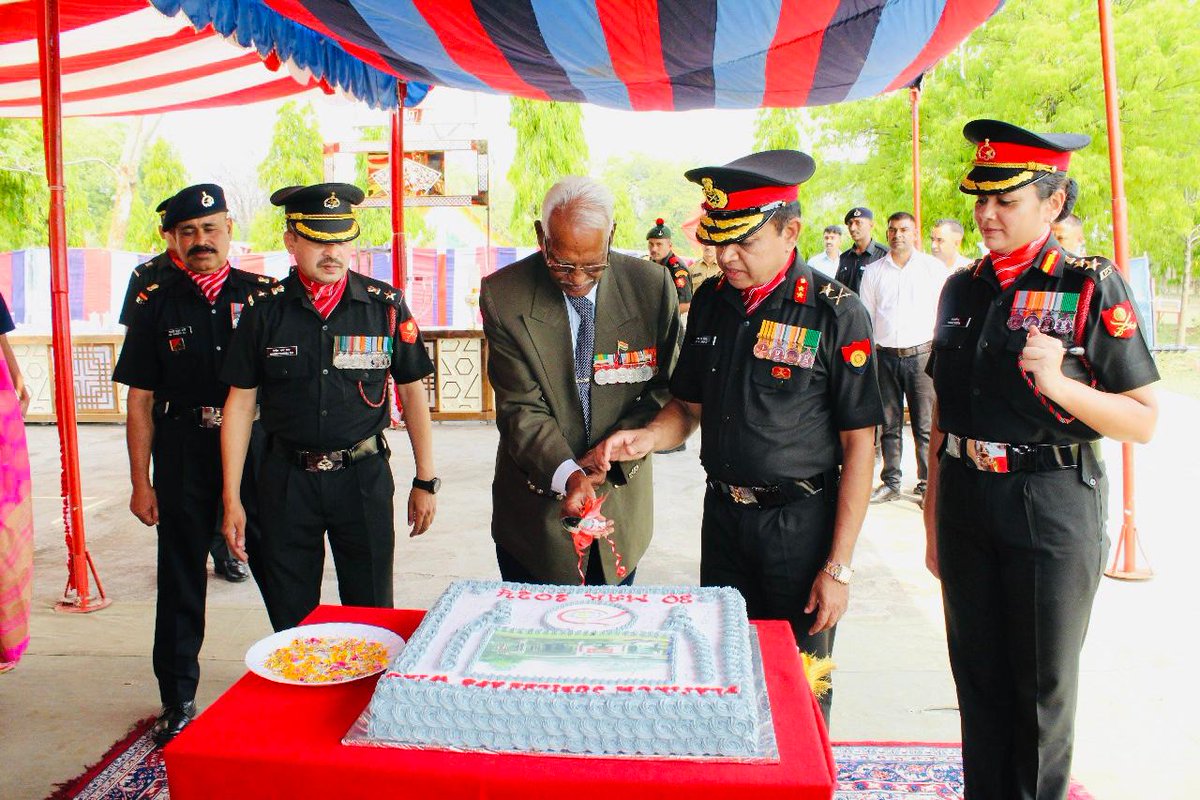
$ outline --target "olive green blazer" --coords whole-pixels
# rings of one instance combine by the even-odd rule
[[[560,526],[561,504],[549,485],[556,470],[565,460],[578,458],[613,431],[644,426],[669,398],[668,380],[677,358],[682,335],[676,290],[668,273],[656,264],[614,253],[597,287],[595,318],[595,354],[616,354],[619,342],[631,351],[655,348],[658,369],[647,382],[591,384],[591,441],[587,440],[574,375],[574,353],[564,295],[551,279],[541,253],[536,253],[488,276],[482,283],[480,303],[488,345],[487,370],[496,398],[499,441],[493,485],[492,535],[495,541],[529,570],[547,583],[578,584],[577,557],[570,539]],[[616,523],[614,539],[625,567],[633,570],[649,544],[653,530],[652,455],[614,467],[598,494],[608,493],[602,512]],[[611,548],[600,547],[606,580],[618,583]]]

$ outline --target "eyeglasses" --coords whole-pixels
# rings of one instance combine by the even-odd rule
[[[610,235],[606,249],[606,260],[601,263],[586,265],[575,265],[557,261],[550,253],[548,241],[541,246],[543,256],[549,270],[556,275],[562,277],[569,277],[577,271],[591,278],[597,277],[610,266],[608,259],[608,255],[611,251],[612,236]]]

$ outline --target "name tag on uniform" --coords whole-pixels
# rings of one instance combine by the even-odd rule
[[[955,316],[947,320],[942,324],[946,327],[955,328],[965,328],[969,327],[972,317],[959,317]]]
[[[184,326],[180,327],[172,328],[166,331],[166,335],[170,338],[193,334],[193,329],[189,326]]]
[[[266,355],[268,358],[289,357],[294,357],[298,355],[298,346],[280,346],[270,347],[266,349]]]
[[[692,341],[692,345],[705,346],[715,346],[717,341],[717,336],[695,336]]]
[[[332,364],[337,369],[383,369],[391,366],[392,338],[387,336],[338,336],[334,337]]]

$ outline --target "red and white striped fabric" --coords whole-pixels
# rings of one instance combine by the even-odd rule
[[[168,111],[236,105],[264,101],[315,90],[333,94],[329,85],[291,64],[282,64],[273,52],[265,58],[219,36],[209,27],[197,32],[185,16],[167,17],[149,5],[148,0],[116,0],[99,4],[90,0],[61,0],[61,41],[63,108],[64,116],[93,116],[162,113]],[[0,117],[41,117],[36,8],[41,0],[0,0],[0,14],[6,21],[0,29]]]

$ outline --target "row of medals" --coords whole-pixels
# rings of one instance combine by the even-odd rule
[[[1014,309],[1007,323],[1007,327],[1014,332],[1021,329],[1027,330],[1036,327],[1043,333],[1049,334],[1072,335],[1075,329],[1074,312],[1043,312],[1039,318],[1038,313],[1025,309]]]
[[[391,354],[386,352],[340,352],[333,355],[332,364],[337,369],[381,369],[390,367],[391,361]]]
[[[629,367],[601,368],[596,370],[595,377],[595,383],[602,385],[629,383],[638,383],[650,380],[654,374],[654,369],[652,365],[646,364],[641,366]]]
[[[781,344],[764,339],[758,339],[753,349],[753,354],[759,358],[801,367],[807,369],[814,365],[816,356],[813,349],[798,349],[794,347],[786,347]]]

